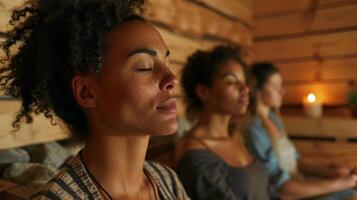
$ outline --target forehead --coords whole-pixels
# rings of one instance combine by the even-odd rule
[[[167,47],[161,36],[157,30],[151,25],[144,21],[138,20],[132,20],[123,23],[118,26],[114,28],[106,35],[105,44],[105,50],[108,51],[114,50],[119,55],[128,55],[128,53],[136,49],[141,48],[148,48],[157,50],[159,54],[167,51]]]
[[[277,73],[273,73],[273,74],[269,76],[268,81],[269,82],[274,83],[278,83],[282,82],[282,78],[279,72],[275,72]]]
[[[220,75],[228,73],[238,73],[243,74],[244,72],[242,65],[240,64],[236,61],[232,59],[223,63],[219,66],[218,73]]]

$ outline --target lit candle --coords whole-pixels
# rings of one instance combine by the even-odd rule
[[[322,106],[321,102],[319,102],[315,94],[311,93],[305,98],[304,99],[303,103],[304,111],[305,115],[308,117],[314,118],[318,118],[322,116]]]

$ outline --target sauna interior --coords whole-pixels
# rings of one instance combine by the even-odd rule
[[[219,44],[241,45],[244,59],[247,63],[264,62],[274,63],[280,70],[284,80],[283,84],[286,91],[280,112],[285,125],[287,134],[301,155],[317,162],[330,162],[353,166],[357,166],[357,0],[148,0],[147,9],[147,18],[158,30],[171,51],[170,64],[178,80],[188,56],[199,49],[208,50]],[[53,126],[43,115],[35,116],[32,124],[23,124],[19,130],[15,132],[11,124],[21,105],[20,100],[2,93],[0,97],[0,199],[18,200],[27,199],[39,187],[51,179],[70,158],[77,154],[84,145],[83,141],[73,138],[63,124],[55,119],[57,125]],[[177,86],[174,93],[177,98],[179,130],[177,134],[158,138],[151,137],[147,154],[147,158],[173,167],[173,155],[176,141],[189,129],[190,125],[185,116],[185,104],[182,88]],[[0,0],[0,42],[5,41],[8,36],[10,13],[22,5],[26,0]],[[4,52],[1,52],[0,57],[5,57]]]

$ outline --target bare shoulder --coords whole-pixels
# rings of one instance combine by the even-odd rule
[[[189,131],[186,136],[177,141],[175,151],[175,165],[176,167],[178,163],[187,152],[192,150],[199,149],[206,149],[207,147],[196,139],[193,138],[196,136],[196,133],[192,131]]]

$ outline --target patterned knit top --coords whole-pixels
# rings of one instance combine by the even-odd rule
[[[69,163],[58,175],[41,188],[36,193],[32,195],[30,199],[35,200],[75,200],[83,199],[94,200],[102,200],[102,198],[94,183],[85,169],[79,155],[76,155]],[[161,200],[187,200],[191,199],[188,197],[175,172],[166,166],[153,162],[145,161],[144,166],[144,170],[153,177],[153,179],[158,188],[159,194]]]

